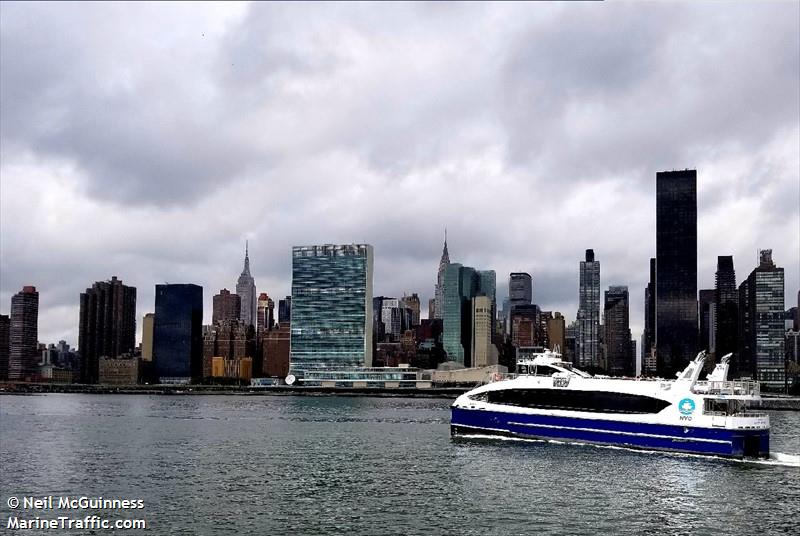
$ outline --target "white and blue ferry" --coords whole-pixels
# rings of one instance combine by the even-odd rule
[[[458,397],[452,406],[451,433],[453,437],[495,435],[511,437],[582,442],[645,449],[674,451],[733,457],[769,457],[769,418],[766,414],[747,411],[748,403],[760,399],[758,383],[750,381],[727,381],[728,356],[724,357],[705,381],[698,381],[705,359],[705,353],[700,353],[675,380],[615,378],[591,375],[562,360],[560,354],[549,350],[517,363],[518,374],[477,388]]]

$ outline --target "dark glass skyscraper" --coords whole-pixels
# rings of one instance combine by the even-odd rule
[[[9,365],[8,376],[9,380],[34,380],[38,375],[38,364],[39,360],[38,343],[38,315],[39,295],[34,286],[25,286],[21,291],[13,296],[11,300],[9,335]]]
[[[518,273],[511,273],[509,277],[509,303],[512,308],[516,305],[530,305],[532,302],[532,278],[530,274],[517,272]]]
[[[203,338],[202,333],[203,303],[203,290],[201,286],[190,284],[165,284],[156,286],[154,331],[153,336],[153,355],[157,377],[162,381],[188,381],[192,379],[199,379],[202,375]]]
[[[101,357],[115,358],[125,353],[132,354],[136,345],[136,288],[123,284],[115,275],[111,280],[97,282],[80,295],[79,337],[78,344],[81,361],[80,379],[82,383],[98,383],[99,361]]]
[[[642,369],[641,371],[643,375],[651,375],[656,373],[656,365],[652,358],[652,353],[655,342],[655,288],[656,266],[656,258],[651,258],[649,263],[650,275],[648,284],[645,290],[645,297],[644,310],[645,314],[643,335],[642,336]]]
[[[372,299],[373,247],[367,244],[329,245],[294,247],[292,253],[291,371],[301,374],[305,370],[322,367],[372,366]]]
[[[715,346],[715,354],[720,357],[730,353],[734,353],[731,363],[731,371],[734,373],[738,372],[738,357],[737,353],[738,339],[738,294],[733,260],[733,256],[718,256],[717,269],[715,279],[715,317],[716,321],[714,338]]]
[[[608,369],[611,376],[635,376],[635,355],[632,353],[631,334],[629,323],[629,295],[627,286],[610,286],[605,293],[604,308],[604,331]]]
[[[657,364],[658,374],[669,379],[695,357],[697,349],[697,203],[696,170],[678,171],[658,172],[656,178],[656,290],[655,297]]]
[[[291,312],[292,296],[286,296],[285,299],[279,300],[278,305],[278,320],[279,324],[289,323],[291,318]]]
[[[698,306],[699,322],[699,327],[698,350],[705,350],[709,353],[715,353],[715,334],[716,312],[716,293],[715,289],[701,289],[699,292]]]
[[[577,315],[578,330],[576,340],[576,354],[575,365],[586,368],[599,366],[600,348],[599,334],[600,314],[600,262],[596,261],[593,249],[587,249],[585,253],[585,260],[579,263],[579,307]]]
[[[473,268],[464,266],[458,263],[449,263],[446,267],[443,280],[444,299],[443,316],[443,346],[448,359],[467,366],[471,366],[473,350],[473,312],[472,299],[477,296],[486,296],[490,298],[492,310],[496,310],[496,276],[494,271],[478,271]]]

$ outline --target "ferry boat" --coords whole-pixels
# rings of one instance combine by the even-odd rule
[[[732,457],[769,457],[769,417],[764,413],[747,411],[748,402],[761,399],[758,383],[749,380],[727,381],[729,355],[722,358],[705,381],[698,381],[705,361],[705,352],[701,352],[674,380],[593,376],[562,360],[560,354],[548,350],[517,362],[518,374],[504,377],[459,396],[451,406],[451,433],[452,437],[494,435],[518,438],[571,441],[653,450],[662,450]]]

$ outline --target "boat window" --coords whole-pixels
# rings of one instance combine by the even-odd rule
[[[484,392],[483,393],[479,393],[473,394],[468,396],[468,398],[472,400],[484,402],[488,401],[488,393]]]
[[[704,402],[704,413],[708,414],[717,413],[721,413],[726,414],[728,411],[728,400],[712,399],[707,398]]]
[[[571,390],[559,389],[506,389],[488,392],[488,402],[492,403],[542,409],[557,409],[577,411],[609,413],[633,413],[638,414],[657,413],[671,404],[666,401],[647,396],[623,393]]]
[[[559,371],[547,365],[536,365],[535,375],[542,375],[549,376]]]
[[[518,365],[518,371],[516,371],[520,374],[528,374],[528,365]]]

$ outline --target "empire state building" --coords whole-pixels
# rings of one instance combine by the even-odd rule
[[[246,326],[255,325],[257,317],[257,299],[255,282],[250,272],[249,257],[249,248],[246,242],[246,251],[243,270],[238,279],[236,287],[236,292],[241,301],[241,308],[240,319]]]

